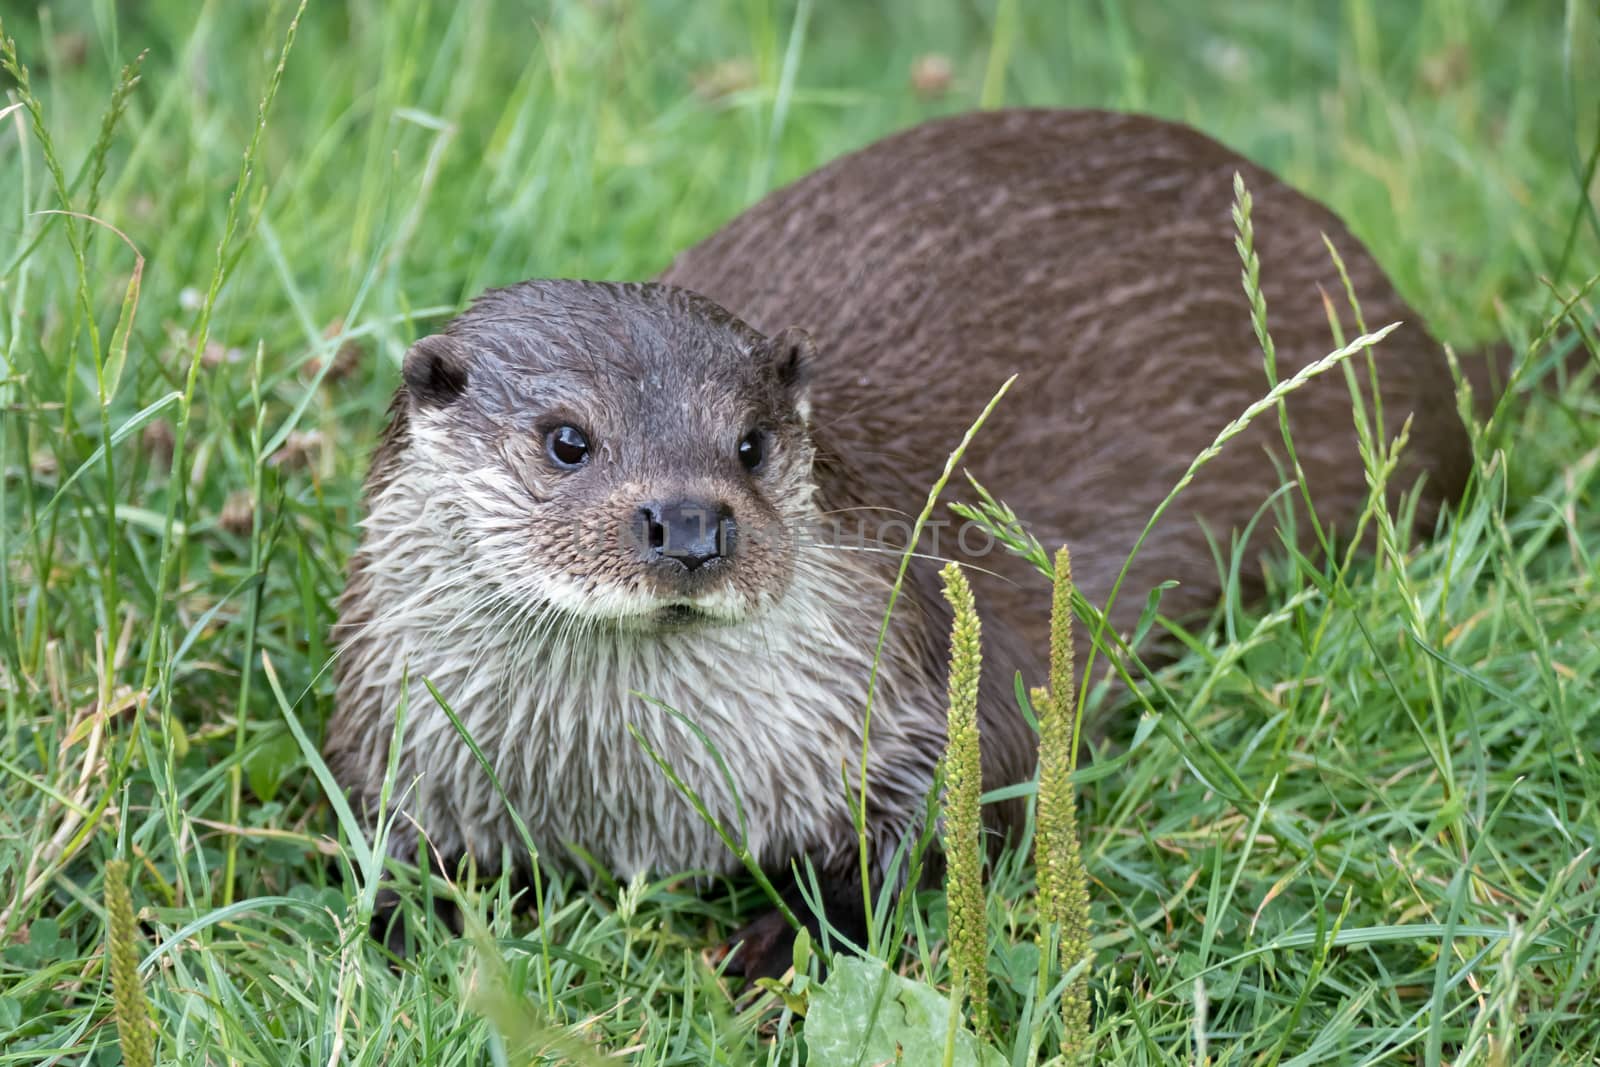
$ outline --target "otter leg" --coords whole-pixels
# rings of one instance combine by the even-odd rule
[[[385,946],[397,959],[410,959],[414,953],[413,924],[409,923],[401,906],[401,895],[386,884],[379,889],[369,927],[370,935]],[[462,935],[464,925],[459,907],[449,898],[436,895],[431,899],[434,920],[448,929],[456,936]]]
[[[414,953],[415,932],[413,923],[408,923],[402,904],[402,894],[393,887],[390,874],[385,871],[376,896],[373,913],[369,925],[370,937],[384,945],[398,960],[410,959]],[[419,841],[414,831],[396,826],[388,843],[388,857],[418,864],[419,892],[426,893],[425,885],[432,875],[443,873],[435,862],[432,851],[418,848]],[[461,936],[464,926],[459,907],[450,897],[433,893],[431,897],[432,919],[451,931],[454,936]]]
[[[731,935],[724,945],[733,954],[725,973],[745,978],[749,983],[764,977],[777,979],[791,968],[796,931],[777,907],[773,907]],[[857,946],[866,944],[868,934],[863,904],[859,869],[839,872],[817,869],[816,875],[820,898],[818,902],[830,928],[837,936],[831,939],[837,950],[840,937]],[[814,942],[821,944],[822,921],[813,910],[794,875],[786,869],[782,875],[772,879],[785,904],[809,932]]]

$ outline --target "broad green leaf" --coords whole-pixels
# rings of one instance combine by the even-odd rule
[[[856,1067],[860,1065],[896,1062],[897,1046],[903,1064],[942,1065],[950,1006],[949,999],[928,985],[898,975],[877,961],[839,957],[824,982],[812,989],[804,1030],[810,1067]],[[965,1029],[958,1032],[953,1067],[1004,1067],[1006,1061],[998,1051],[982,1044]]]

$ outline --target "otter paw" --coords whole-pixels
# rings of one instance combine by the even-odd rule
[[[793,949],[796,933],[778,909],[774,908],[758,917],[728,938],[723,949],[732,956],[725,971],[728,975],[744,978],[748,984],[760,978],[778,979],[791,968],[793,961]]]

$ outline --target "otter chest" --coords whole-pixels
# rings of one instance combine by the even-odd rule
[[[862,712],[871,660],[871,639],[769,623],[667,635],[594,634],[582,640],[520,640],[485,646],[470,665],[434,662],[427,649],[409,649],[410,677],[427,673],[491,763],[504,798],[425,687],[413,684],[398,787],[416,783],[406,805],[432,843],[446,855],[469,851],[487,866],[498,866],[503,846],[516,858],[523,850],[507,804],[523,819],[544,863],[559,867],[575,864],[574,845],[620,878],[642,871],[731,870],[740,863],[674,780],[693,792],[735,840],[742,837],[759,863],[782,863],[802,852],[824,862],[850,850],[854,840],[843,780],[859,776]],[[910,695],[893,665],[881,674],[869,768],[896,765],[898,781],[882,783],[873,803],[901,806],[906,819],[930,780],[938,743],[906,729],[928,717],[898,713]],[[929,754],[910,761],[914,782],[906,780],[907,752]]]

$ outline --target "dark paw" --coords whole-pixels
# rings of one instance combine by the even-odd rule
[[[416,940],[412,926],[407,920],[407,912],[402,908],[399,895],[390,888],[381,888],[378,893],[369,929],[373,939],[381,943],[396,960],[408,960],[415,954]],[[461,915],[454,902],[445,898],[433,897],[432,920],[458,936],[462,929]]]
[[[750,983],[762,978],[778,979],[792,967],[796,932],[777,908],[763,914],[728,938],[724,947],[731,957],[725,971],[730,976],[741,977]]]
[[[781,881],[780,898],[807,929],[815,946],[822,950],[824,963],[827,953],[866,944],[868,931],[863,910],[860,883],[852,871],[842,875],[818,872],[815,893],[805,894],[790,876]],[[742,977],[749,983],[764,977],[777,979],[792,967],[794,942],[798,931],[785,920],[782,910],[775,907],[759,915],[724,942],[731,956],[725,973]]]

